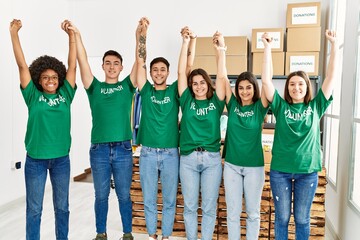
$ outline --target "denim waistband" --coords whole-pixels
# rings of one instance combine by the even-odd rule
[[[123,144],[127,142],[130,142],[130,140],[125,140],[123,141],[114,142],[98,143],[94,143],[93,145],[109,146],[118,146]]]
[[[178,149],[177,147],[173,148],[156,148],[144,146],[142,146],[142,149],[153,152],[167,152],[175,150],[179,150]]]

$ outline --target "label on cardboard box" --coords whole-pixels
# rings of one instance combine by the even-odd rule
[[[307,72],[315,72],[316,66],[315,68],[316,61],[315,56],[290,56],[290,72],[298,71],[301,70]]]
[[[269,36],[273,38],[273,40],[271,44],[273,50],[274,49],[280,49],[281,47],[281,32],[266,32],[270,35]],[[256,48],[260,49],[264,49],[264,45],[262,41],[262,34],[263,36],[264,32],[257,32],[256,35]]]
[[[273,146],[274,136],[273,134],[264,134],[263,132],[262,137],[262,145],[265,152],[271,152],[272,146]]]
[[[317,23],[318,15],[317,17],[318,10],[317,6],[311,6],[309,7],[305,7],[293,8],[292,10],[291,21],[292,19],[292,24],[315,24]]]

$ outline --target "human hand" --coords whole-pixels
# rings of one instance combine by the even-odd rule
[[[189,32],[191,32],[188,26],[186,26],[182,28],[180,32],[184,42],[189,42],[191,38],[190,35],[191,33]]]
[[[270,46],[273,40],[273,38],[266,32],[264,33],[263,33],[261,38],[264,45],[266,47]]]
[[[216,49],[223,48],[225,47],[225,42],[224,37],[221,32],[216,31],[213,36],[213,44]]]
[[[147,30],[150,23],[148,18],[147,17],[143,17],[139,20],[138,25],[136,31],[136,37],[139,38],[142,34],[142,36],[146,36]]]
[[[21,29],[22,25],[22,24],[21,20],[17,19],[13,19],[10,24],[10,25],[9,29],[11,33],[16,33]]]
[[[336,31],[332,30],[326,30],[325,33],[325,35],[328,41],[330,41],[331,44],[332,42],[332,44],[336,42]]]
[[[68,37],[72,37],[79,33],[79,30],[77,28],[72,22],[68,20],[64,20],[61,24],[61,28],[70,36]]]
[[[61,26],[62,30],[63,30],[70,36],[76,35],[75,34],[75,30],[77,30],[75,26],[71,23],[72,22],[68,20],[64,20],[61,24]]]

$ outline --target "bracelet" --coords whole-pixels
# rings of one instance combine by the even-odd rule
[[[190,39],[196,39],[197,37],[197,35],[193,36],[194,37],[190,36]]]
[[[227,51],[227,46],[223,46],[225,47],[217,47],[217,49],[225,52]]]

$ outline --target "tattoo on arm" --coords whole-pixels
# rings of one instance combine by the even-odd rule
[[[146,62],[146,36],[141,35],[139,41],[139,47],[138,54],[139,52],[139,57],[144,59],[144,62]]]
[[[191,51],[189,49],[188,54],[189,57],[191,55]]]

